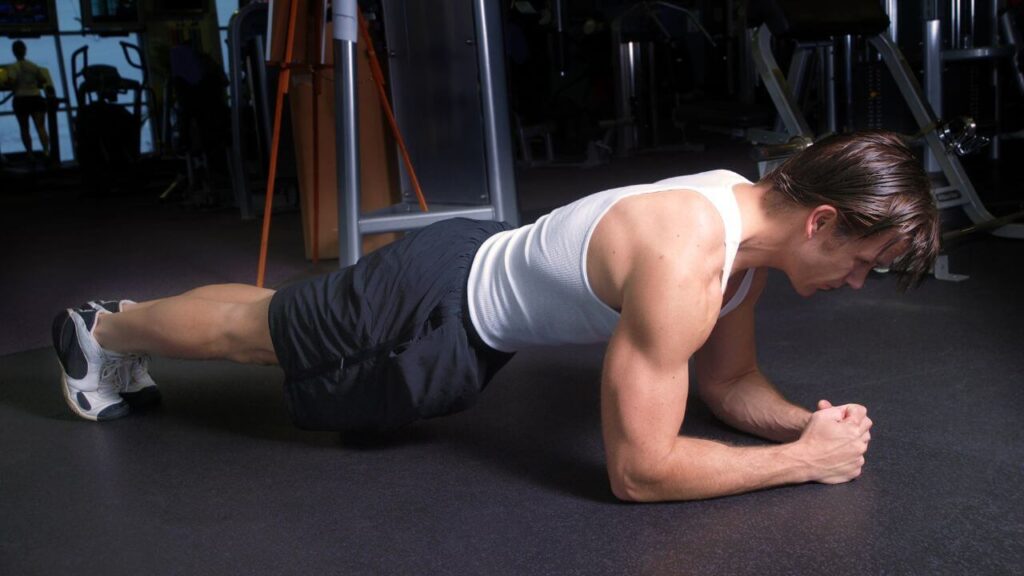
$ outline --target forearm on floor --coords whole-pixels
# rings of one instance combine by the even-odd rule
[[[755,370],[728,384],[717,389],[715,393],[705,394],[704,399],[718,418],[736,429],[776,442],[790,442],[799,438],[810,417],[811,412],[786,400],[782,395],[759,370]]]
[[[695,500],[738,494],[772,487],[810,481],[809,467],[797,454],[796,444],[749,447],[736,447],[709,440],[680,436],[662,464],[656,469],[648,469],[645,474],[625,475],[614,488],[616,493],[621,499],[640,502]]]

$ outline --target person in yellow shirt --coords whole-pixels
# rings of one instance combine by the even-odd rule
[[[19,125],[22,141],[26,152],[31,158],[33,147],[29,125],[29,118],[33,121],[45,156],[49,156],[49,142],[45,122],[46,102],[40,95],[40,91],[48,84],[47,77],[42,68],[25,58],[27,50],[24,42],[18,40],[13,43],[12,48],[17,63],[7,67],[10,81],[13,85],[14,96],[13,107]]]

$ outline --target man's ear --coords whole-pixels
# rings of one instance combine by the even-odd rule
[[[812,210],[807,217],[805,221],[805,234],[808,239],[812,239],[817,234],[825,229],[829,226],[835,223],[837,216],[837,211],[833,206],[827,205],[820,205]]]

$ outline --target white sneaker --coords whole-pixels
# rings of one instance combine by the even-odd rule
[[[124,384],[120,391],[120,395],[134,409],[141,409],[159,404],[161,400],[161,393],[148,371],[150,358],[148,355],[134,355],[129,355],[125,366],[126,373],[123,379]],[[112,313],[119,313],[123,303],[134,304],[129,300],[99,300],[97,301],[90,301],[81,307],[81,309],[103,310]]]
[[[53,344],[62,368],[62,390],[67,403],[75,413],[83,418],[95,421],[111,420],[125,416],[130,412],[130,406],[119,396],[123,383],[125,356],[107,352],[100,347],[93,334],[97,317],[107,311],[66,309],[55,317],[52,328]]]

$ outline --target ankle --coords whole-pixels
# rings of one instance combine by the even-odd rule
[[[95,322],[92,332],[93,336],[103,352],[112,359],[116,359],[127,355],[127,353],[116,351],[116,338],[114,334],[117,325],[111,325],[114,314],[104,311],[99,311],[96,316]]]

